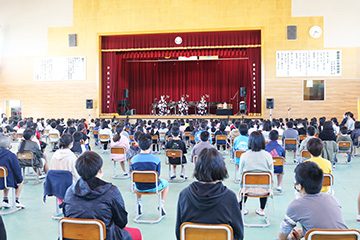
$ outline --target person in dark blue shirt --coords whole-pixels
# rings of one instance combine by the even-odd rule
[[[11,145],[10,146],[11,141],[9,137],[0,134],[0,166],[6,167],[8,174],[7,179],[7,186],[16,189],[16,207],[21,208],[25,208],[25,206],[20,203],[19,200],[23,184],[22,185],[23,179],[19,162],[16,155],[9,150]],[[4,196],[2,204],[3,207],[10,207],[8,196],[9,190],[4,187],[4,181],[0,181],[0,189],[4,190]]]
[[[279,135],[277,130],[272,130],[271,132],[270,130],[269,136],[270,142],[266,145],[265,150],[270,153],[272,157],[285,157],[285,151],[283,147],[278,143],[278,139]],[[279,192],[282,192],[282,181],[284,172],[283,170],[283,166],[274,166],[274,173],[275,173],[277,177],[278,183],[276,190]]]
[[[151,153],[152,140],[151,135],[147,134],[143,134],[138,138],[138,143],[141,150],[139,154],[133,157],[130,168],[131,171],[156,171],[160,177],[161,169],[161,162],[159,158]],[[152,193],[156,192],[156,188],[161,191],[162,206],[161,210],[162,215],[167,215],[164,209],[164,205],[168,192],[168,188],[169,184],[166,180],[159,178],[158,181],[158,187],[154,184],[148,183],[136,183],[136,190],[141,193],[145,193],[148,192]],[[141,215],[142,213],[141,194],[137,194],[138,215]]]

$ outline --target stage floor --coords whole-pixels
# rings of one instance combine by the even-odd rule
[[[118,119],[141,119],[145,120],[160,119],[170,120],[177,119],[231,119],[229,120],[236,119],[240,119],[244,118],[249,119],[261,119],[262,115],[261,114],[241,115],[217,115],[213,114],[209,115],[182,115],[184,116],[178,115],[167,115],[163,116],[153,115],[120,115],[116,113],[117,114],[100,114],[100,118],[103,119],[110,119],[114,117]]]

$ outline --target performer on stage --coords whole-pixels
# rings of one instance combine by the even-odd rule
[[[188,95],[182,95],[180,101],[178,103],[179,114],[182,115],[188,115],[189,105],[187,101],[186,102],[186,97],[187,99]]]
[[[170,97],[169,96],[161,95],[157,107],[159,110],[159,115],[161,116],[169,114],[170,110],[169,112],[168,108],[166,99]]]
[[[203,115],[207,114],[207,100],[206,102],[207,95],[203,95],[202,97],[201,95],[201,100],[199,102],[197,106],[198,111],[197,111],[199,115]]]

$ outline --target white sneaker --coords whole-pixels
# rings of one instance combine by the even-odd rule
[[[357,219],[356,219],[359,223],[360,221],[360,213],[358,216],[357,214]]]
[[[277,192],[282,193],[282,187],[280,186],[279,185],[276,189]]]
[[[25,209],[25,205],[22,204],[18,201],[16,201],[16,207],[18,208]]]
[[[250,212],[246,209],[242,210],[243,215],[246,215]]]
[[[265,216],[265,211],[261,209],[258,209],[255,211],[256,213],[257,214],[260,216]]]
[[[1,206],[4,208],[10,208],[11,207],[10,203],[3,201]]]

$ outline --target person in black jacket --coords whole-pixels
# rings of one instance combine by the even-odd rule
[[[103,174],[102,170],[103,160],[97,153],[90,151],[84,153],[77,159],[75,167],[81,178],[66,191],[63,206],[64,217],[81,218],[98,219],[104,222],[106,226],[106,239],[109,240],[117,239],[124,240],[129,240],[134,239],[129,235],[135,229],[124,229],[128,222],[127,217],[128,213],[126,212],[123,199],[117,187],[101,179]]]
[[[5,226],[3,221],[0,215],[0,238],[1,240],[5,240],[7,239]]]
[[[234,240],[242,240],[244,237],[244,233],[242,217],[239,203],[235,194],[221,183],[223,180],[229,176],[222,155],[215,149],[205,149],[201,151],[195,166],[194,176],[198,181],[194,182],[180,193],[178,201],[177,211],[176,232],[176,236],[178,240],[180,239],[180,227],[182,223],[187,222],[210,224],[228,224],[233,228],[234,236]]]

